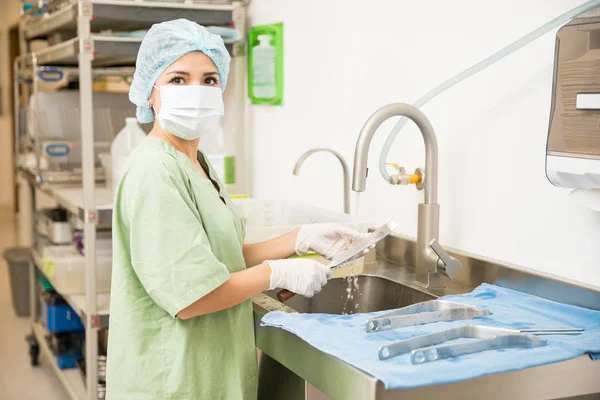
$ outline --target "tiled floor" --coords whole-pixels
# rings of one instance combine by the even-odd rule
[[[10,281],[8,267],[3,257],[0,257],[0,398],[4,400],[66,400],[68,397],[60,382],[45,359],[40,358],[40,366],[34,368],[30,366],[27,343],[24,338],[30,331],[29,318],[16,317],[12,304]],[[5,249],[15,245],[17,241],[17,226],[14,216],[5,210],[0,210],[0,255],[4,253]]]

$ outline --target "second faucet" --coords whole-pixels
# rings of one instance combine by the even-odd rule
[[[303,153],[296,163],[294,167],[293,174],[297,176],[299,175],[300,169],[301,166],[308,157],[313,154],[319,152],[326,152],[330,153],[336,157],[342,165],[343,173],[343,187],[344,209],[344,213],[350,214],[350,193],[349,170],[348,166],[345,160],[341,154],[334,150],[327,148],[314,148]]]

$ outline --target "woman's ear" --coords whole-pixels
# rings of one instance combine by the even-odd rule
[[[152,108],[152,107],[156,105],[157,101],[156,97],[157,95],[156,90],[154,87],[151,92],[150,96],[148,99],[148,106]]]

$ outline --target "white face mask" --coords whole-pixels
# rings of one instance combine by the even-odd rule
[[[159,88],[155,86],[161,93],[161,111],[155,116],[165,131],[185,140],[193,140],[200,137],[224,115],[224,106],[221,89],[217,87],[213,87],[198,85],[166,85]]]

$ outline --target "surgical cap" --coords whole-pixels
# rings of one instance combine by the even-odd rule
[[[186,54],[195,51],[200,51],[209,57],[214,63],[220,75],[221,89],[225,89],[229,70],[230,56],[221,37],[210,33],[203,27],[194,22],[184,19],[178,19],[153,25],[143,39],[137,56],[135,72],[129,93],[129,98],[137,107],[136,115],[139,123],[148,123],[153,121],[154,117],[151,109],[148,105],[148,100],[151,94],[153,86],[158,78],[168,66]]]

